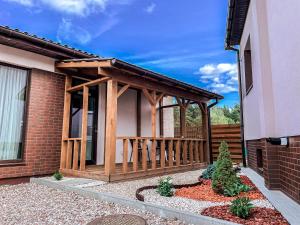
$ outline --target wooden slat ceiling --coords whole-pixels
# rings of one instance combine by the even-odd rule
[[[249,6],[250,2],[250,0],[229,0],[229,5],[227,21],[226,45],[226,47],[230,46],[239,45],[243,31],[246,19]]]

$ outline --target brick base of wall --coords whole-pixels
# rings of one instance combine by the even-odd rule
[[[300,136],[296,137],[289,137],[289,147],[279,146],[273,145],[267,142],[266,139],[252,140],[247,141],[248,161],[249,167],[256,171],[264,177],[266,187],[273,190],[281,190],[286,194],[299,203],[300,203]],[[258,149],[262,150],[263,164],[263,169],[259,169],[257,160],[258,153]]]
[[[29,96],[27,100],[27,117],[25,121],[26,125],[25,136],[25,144],[24,148],[23,161],[19,163],[4,165],[0,165],[0,182],[10,181],[5,178],[18,178],[51,174],[59,169],[61,141],[63,114],[65,77],[62,75],[33,69],[31,73],[29,88]]]

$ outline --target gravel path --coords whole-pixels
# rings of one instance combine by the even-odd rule
[[[149,225],[182,225],[185,223],[174,220],[166,220],[148,212],[134,209],[89,198],[83,197],[75,193],[63,191],[46,187],[46,186],[34,184],[20,184],[22,185],[8,186],[0,186],[0,224],[3,225],[55,225],[78,225],[85,224],[100,216],[114,214],[133,214],[141,216],[146,219]]]

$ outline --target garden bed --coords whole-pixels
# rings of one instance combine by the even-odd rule
[[[175,196],[193,199],[196,200],[206,201],[221,202],[228,202],[233,200],[237,197],[247,197],[251,199],[251,200],[262,199],[266,199],[263,195],[255,186],[247,176],[241,175],[243,176],[240,176],[242,183],[251,187],[252,189],[248,192],[243,192],[239,194],[240,195],[234,197],[230,197],[222,195],[215,193],[211,187],[211,180],[208,180],[202,179],[202,184],[198,186],[185,188],[177,189],[175,192]]]
[[[256,207],[252,209],[251,208],[251,213],[249,217],[247,219],[243,219],[233,215],[230,211],[229,209],[229,205],[224,205],[226,206],[216,206],[207,208],[200,213],[203,215],[212,217],[229,221],[241,224],[248,225],[288,225],[289,223],[284,218],[277,210],[268,208]]]

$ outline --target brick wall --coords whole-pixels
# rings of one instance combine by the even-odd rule
[[[288,140],[290,141],[289,147],[271,145],[271,144],[266,142],[266,139],[255,140],[247,141],[248,161],[249,167],[253,169],[259,173],[261,173],[257,166],[257,157],[256,153],[257,149],[262,149],[263,153],[263,176],[265,180],[265,184],[267,188],[281,190],[286,194],[299,203],[300,203],[300,137],[292,137]]]
[[[0,166],[0,178],[7,178],[31,176],[37,175],[50,174],[59,169],[60,153],[61,138],[63,114],[64,92],[64,76],[39,70],[32,70],[29,88],[29,92],[27,116],[25,136],[24,159],[24,163],[20,165],[4,166]]]

